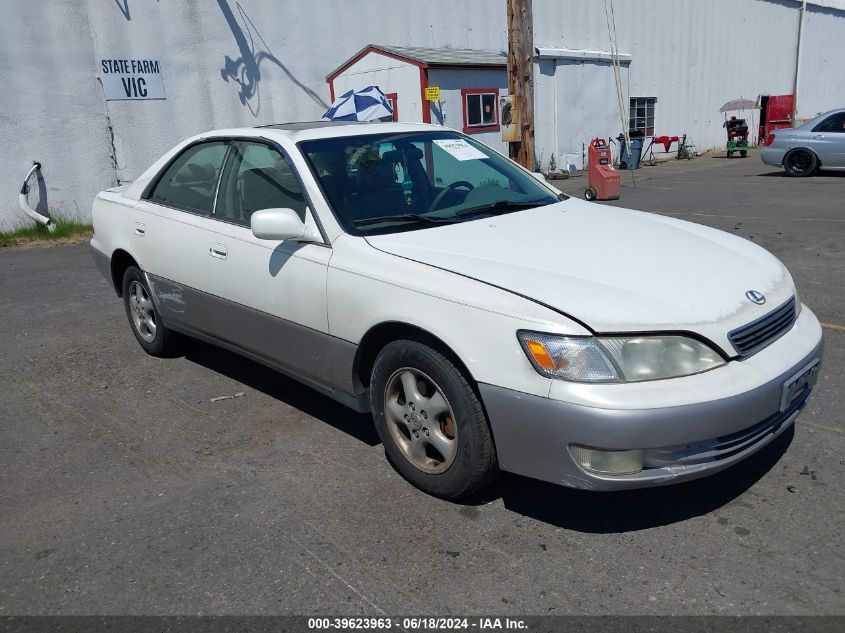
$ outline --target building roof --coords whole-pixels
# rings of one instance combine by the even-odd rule
[[[507,57],[505,52],[499,52],[471,49],[393,46],[374,44],[368,44],[326,76],[327,80],[335,77],[367,54],[373,52],[400,59],[421,67],[474,67],[507,68]]]
[[[507,57],[505,52],[497,52],[473,49],[439,48],[409,47],[371,45],[375,48],[429,65],[468,66],[498,66],[507,67]]]
[[[808,4],[814,5],[826,8],[834,9],[840,11],[845,11],[845,0],[808,0]]]

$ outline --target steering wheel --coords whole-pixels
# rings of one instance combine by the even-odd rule
[[[439,204],[449,192],[460,187],[470,190],[474,189],[474,185],[466,181],[455,181],[442,190],[434,199],[430,205],[428,211],[432,211],[436,210]]]

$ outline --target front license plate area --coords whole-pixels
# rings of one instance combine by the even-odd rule
[[[783,387],[780,411],[783,412],[787,410],[794,400],[800,396],[805,390],[813,387],[817,381],[820,359],[816,359],[804,367],[784,383]]]

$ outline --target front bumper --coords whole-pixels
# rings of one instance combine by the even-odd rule
[[[783,159],[785,154],[785,150],[773,147],[764,147],[761,151],[761,159],[764,164],[772,166],[781,167],[783,163]]]
[[[487,384],[478,385],[494,434],[499,464],[503,470],[572,487],[595,490],[611,490],[665,485],[707,476],[735,464],[764,447],[791,426],[812,391],[808,387],[784,412],[780,410],[784,386],[798,371],[822,356],[823,344],[820,325],[810,310],[805,307],[792,331],[758,354],[697,376],[639,384],[645,397],[633,408],[626,408],[606,395],[621,386],[632,399],[638,384],[616,385],[573,385],[581,402],[535,396]],[[645,468],[637,474],[612,476],[596,474],[580,468],[569,452],[572,444],[610,450],[644,449]],[[701,400],[661,407],[655,398],[657,382],[675,384]],[[758,379],[752,387],[737,386],[737,371]]]

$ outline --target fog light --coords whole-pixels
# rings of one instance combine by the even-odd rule
[[[643,450],[610,451],[594,449],[582,446],[571,445],[570,450],[573,457],[582,468],[590,472],[607,475],[617,475],[634,474],[640,472],[643,467]]]

